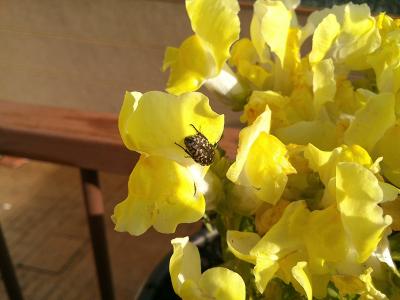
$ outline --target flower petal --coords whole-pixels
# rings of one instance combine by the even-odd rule
[[[341,220],[341,216],[335,206],[331,206],[325,209],[312,211],[310,215],[305,236],[305,244],[306,242],[309,258],[309,268],[313,273],[320,274],[329,273],[329,265],[333,263],[339,263],[345,260],[349,247],[344,229]]]
[[[289,33],[290,25],[292,21],[293,16],[293,12],[285,7],[283,3],[279,1],[258,1],[265,5],[265,13],[262,19],[261,26],[261,30],[262,36],[264,40],[271,49],[278,57],[282,66],[283,66],[287,49],[286,48],[287,41]],[[279,28],[279,30],[275,29]]]
[[[334,72],[334,65],[332,59],[328,59],[320,61],[313,66],[313,81],[314,103],[314,107],[316,115],[318,115],[323,105],[324,105],[328,102],[333,102],[335,96],[336,90],[336,84]]]
[[[174,233],[178,224],[195,222],[203,216],[205,209],[205,201],[203,196],[195,194],[195,182],[190,171],[176,162],[155,156],[146,157],[142,155],[135,167],[129,179],[128,188],[128,197],[116,206],[112,218],[115,224],[115,230],[121,232],[128,232],[133,235],[139,235],[143,233],[151,226],[161,233]]]
[[[374,149],[374,153],[375,157],[383,157],[383,160],[381,164],[383,173],[386,178],[398,187],[400,187],[400,162],[399,158],[400,148],[400,123],[397,122],[393,127],[389,128],[383,136],[377,143]]]
[[[269,132],[270,128],[271,110],[267,107],[264,112],[260,115],[252,125],[245,128],[240,131],[239,136],[239,143],[238,152],[236,157],[236,161],[232,164],[227,173],[227,178],[234,182],[239,181],[243,183],[245,182],[246,178],[242,172],[247,158],[252,145],[258,137],[261,132]]]
[[[308,300],[312,300],[312,289],[311,284],[309,278],[308,272],[306,271],[307,267],[307,262],[302,261],[298,263],[292,268],[292,272],[293,276],[302,287],[304,290]]]
[[[193,35],[184,40],[179,49],[175,48],[167,48],[164,58],[163,66],[163,70],[171,69],[169,78],[167,84],[167,91],[172,94],[176,95],[180,95],[186,92],[195,91],[200,88],[206,78],[213,74],[215,69],[214,60],[211,54],[207,52],[202,42],[196,35]]]
[[[247,177],[252,187],[256,189],[255,193],[259,196],[260,200],[273,204],[274,204],[279,200],[282,195],[288,179],[287,175],[296,173],[296,171],[290,163],[288,157],[286,146],[275,137],[265,133],[261,133],[252,146],[249,152],[243,172]]]
[[[247,103],[244,108],[244,111],[240,119],[243,122],[247,122],[249,125],[253,123],[261,113],[265,111],[266,104],[271,111],[271,129],[287,126],[288,124],[286,107],[289,103],[288,97],[283,96],[280,94],[270,90],[268,91],[253,91]]]
[[[316,28],[313,36],[312,43],[312,49],[309,55],[309,59],[311,64],[317,63],[324,59],[332,44],[340,32],[340,25],[337,21],[335,14],[328,14]]]
[[[260,238],[258,234],[251,232],[242,232],[230,230],[227,233],[227,244],[230,251],[238,258],[247,262],[255,264],[257,258],[250,255],[250,250],[259,242]]]
[[[336,180],[337,188],[336,193],[338,209],[340,211],[343,225],[358,255],[357,259],[359,263],[364,262],[376,248],[380,240],[385,229],[390,225],[391,221],[390,216],[383,216],[382,208],[377,205],[383,200],[383,192],[375,175],[370,171],[361,165],[354,163],[345,162],[337,164],[336,171]]]
[[[173,253],[170,259],[169,270],[173,287],[176,294],[180,295],[180,291],[182,286],[186,282],[191,281],[195,283],[199,281],[201,276],[200,254],[197,248],[193,243],[189,242],[189,237],[183,238],[176,238],[171,241],[171,243],[173,246]]]
[[[316,146],[321,149],[330,150],[337,145],[336,126],[329,120],[323,120],[305,121],[300,121],[292,125],[275,130],[275,135],[285,144],[289,144],[291,143],[301,145],[306,145],[310,143]]]
[[[336,167],[339,162],[355,162],[359,164],[368,168],[373,167],[373,162],[368,153],[368,152],[361,147],[357,145],[348,146],[344,145],[340,147],[335,148],[333,151],[329,152],[322,151],[315,147],[310,143],[305,150],[304,155],[309,160],[311,169],[319,173],[322,182],[327,186],[329,181],[336,176]]]
[[[169,159],[174,160],[184,165],[189,165],[194,161],[185,157],[187,153],[174,143],[177,143],[184,147],[184,138],[191,135],[196,135],[196,130],[190,125],[192,125],[206,137],[211,144],[218,142],[222,134],[224,123],[224,116],[214,112],[209,105],[208,98],[200,93],[188,93],[180,96],[176,96],[161,92],[154,91],[145,93],[139,98],[137,93],[126,93],[124,103],[121,110],[119,120],[119,130],[125,144],[129,149],[149,155],[153,155],[162,156]]]
[[[395,116],[395,99],[393,94],[389,93],[380,93],[382,94],[371,96],[364,108],[360,109],[355,115],[355,118],[344,134],[344,142],[349,145],[356,144],[360,145],[368,151],[372,151],[376,143],[380,140],[387,130],[395,124],[396,117]]]
[[[203,300],[209,299],[213,299],[217,300],[221,299],[232,300],[246,300],[246,287],[242,277],[238,274],[226,268],[219,267],[215,267],[205,271],[202,275],[199,284],[200,288],[205,292],[206,296]],[[188,298],[186,299],[190,300],[193,298]]]

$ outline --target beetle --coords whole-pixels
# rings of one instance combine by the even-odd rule
[[[190,124],[196,132],[196,134],[188,136],[184,138],[184,143],[186,148],[182,146],[175,142],[175,144],[181,148],[197,163],[203,166],[207,166],[213,163],[215,154],[215,150],[218,144],[219,143],[211,144],[205,136],[192,124]]]

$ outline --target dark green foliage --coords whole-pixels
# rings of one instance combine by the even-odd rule
[[[400,15],[400,1],[388,0],[372,0],[368,1],[360,0],[352,0],[353,3],[360,4],[365,3],[369,5],[373,13],[378,13],[384,11],[390,14],[395,14]],[[330,7],[336,4],[343,4],[351,2],[346,0],[302,0],[301,5],[305,6],[322,8],[325,7]]]

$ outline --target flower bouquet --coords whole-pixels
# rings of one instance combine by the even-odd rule
[[[235,0],[186,0],[186,8],[194,34],[183,41],[179,48],[166,48],[163,69],[170,71],[166,92],[127,92],[119,115],[119,130],[126,147],[142,154],[128,181],[128,197],[116,206],[112,217],[117,231],[141,236],[150,226],[162,233],[173,233],[179,224],[203,220],[210,230],[219,230],[223,263],[201,272],[199,250],[185,237],[172,240],[173,252],[169,266],[174,292],[184,299],[400,299],[400,281],[396,263],[400,253],[400,202],[399,198],[400,172],[400,22],[383,13],[372,17],[368,5],[345,4],[311,13],[304,26],[299,25],[295,12],[300,0],[259,0],[255,2],[249,38],[240,38],[239,3]],[[234,110],[242,110],[241,121],[244,125],[240,132],[236,158],[230,159],[218,145],[224,130],[224,116],[213,111],[206,96],[198,91],[203,85]]]

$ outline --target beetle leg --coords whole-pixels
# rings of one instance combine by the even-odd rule
[[[191,159],[191,156],[188,150],[184,147],[175,142],[175,146],[176,145],[183,149],[189,156]]]
[[[218,148],[217,147],[219,143],[223,137],[223,134],[222,134],[219,140],[215,143],[213,145],[214,148]]]

